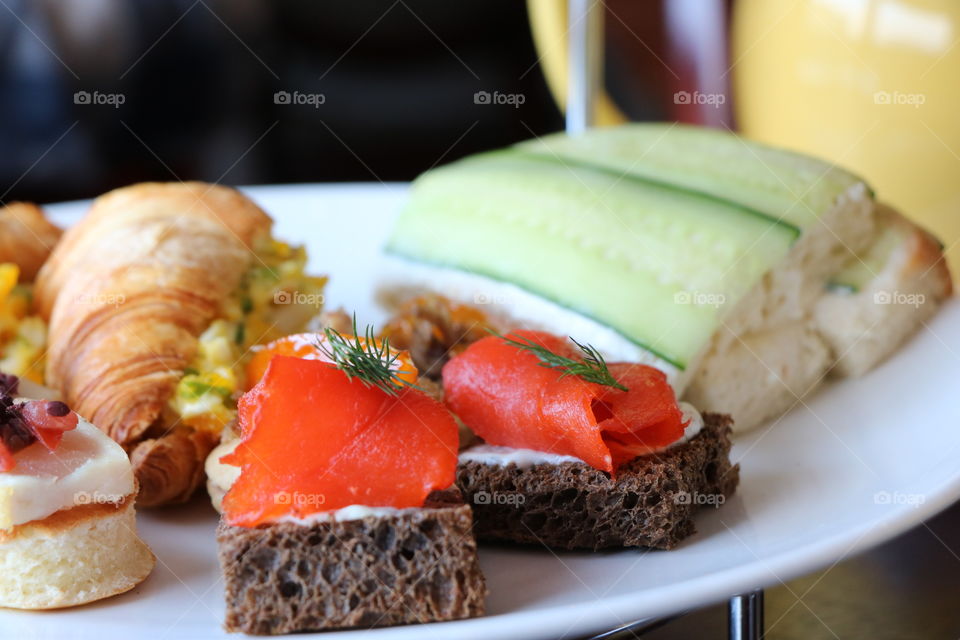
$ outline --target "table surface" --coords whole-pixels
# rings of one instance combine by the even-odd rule
[[[861,640],[931,640],[960,638],[960,506],[959,502],[934,518],[893,540],[869,551],[842,560],[831,567],[766,590],[766,640]],[[630,638],[649,640],[671,640],[679,638],[726,638],[727,610],[725,602],[690,612],[644,634],[626,631],[605,636],[603,640],[626,640]]]

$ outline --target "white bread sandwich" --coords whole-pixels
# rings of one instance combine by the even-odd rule
[[[59,401],[15,399],[17,379],[3,375],[0,399],[0,606],[24,609],[52,609],[81,605],[130,590],[145,579],[155,566],[155,557],[136,533],[134,506],[136,488],[131,466],[123,449],[93,425],[75,414]]]
[[[814,311],[816,329],[831,349],[834,361],[832,373],[842,376],[859,376],[867,372],[903,343],[920,324],[928,320],[944,300],[952,294],[952,281],[943,254],[943,247],[936,238],[889,207],[879,203],[877,210],[877,231],[869,247],[858,256],[851,256],[845,268],[833,277],[830,287],[817,302]]]
[[[791,408],[832,370],[841,375],[860,375],[892,352],[933,313],[951,289],[940,247],[929,235],[876,203],[869,187],[856,175],[817,159],[752,143],[726,132],[678,125],[635,124],[594,130],[576,137],[556,135],[468,158],[431,171],[419,177],[387,243],[379,299],[394,312],[414,298],[429,300],[432,293],[480,309],[494,326],[543,330],[585,339],[610,360],[647,363],[663,370],[679,395],[703,411],[732,414],[736,431],[753,428]]]

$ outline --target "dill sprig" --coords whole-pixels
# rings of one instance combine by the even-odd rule
[[[389,395],[396,396],[403,387],[420,388],[400,377],[405,371],[392,369],[400,354],[391,355],[388,337],[378,342],[375,338],[372,325],[367,325],[362,339],[358,333],[356,315],[354,314],[352,322],[353,337],[345,337],[333,328],[325,327],[323,331],[327,341],[327,346],[318,341],[317,348],[351,379],[356,378],[367,387],[377,387]]]
[[[560,378],[572,375],[580,378],[585,381],[615,388],[625,392],[629,389],[617,381],[610,372],[603,357],[593,346],[581,344],[572,337],[568,338],[583,352],[582,360],[577,360],[560,355],[522,336],[511,338],[490,330],[492,334],[504,340],[507,344],[530,352],[539,358],[540,366],[561,371]]]

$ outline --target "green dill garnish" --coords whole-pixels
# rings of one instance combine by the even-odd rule
[[[329,327],[322,329],[328,343],[317,342],[317,348],[351,379],[356,378],[367,387],[377,387],[389,395],[396,396],[402,387],[420,388],[399,376],[404,370],[394,370],[392,367],[399,357],[399,352],[391,356],[388,338],[384,337],[378,344],[371,325],[367,325],[362,339],[358,334],[356,315],[354,314],[352,324],[353,337],[345,337],[335,330]]]
[[[243,314],[249,314],[253,309],[253,303],[252,299],[248,296],[244,296],[241,301],[241,309]]]
[[[241,322],[236,327],[235,333],[234,340],[237,345],[242,345],[245,340],[245,324]]]
[[[539,358],[541,366],[562,372],[560,378],[572,375],[580,378],[585,381],[615,388],[625,392],[629,389],[617,381],[610,372],[603,357],[593,346],[581,344],[572,337],[568,337],[580,350],[583,354],[583,360],[573,359],[557,354],[527,338],[520,336],[513,338],[505,336],[488,329],[490,333],[503,340],[510,345],[529,352]]]
[[[184,375],[199,375],[199,371],[197,369],[190,367],[188,367],[184,369]]]

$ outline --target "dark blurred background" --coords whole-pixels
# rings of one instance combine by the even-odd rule
[[[0,9],[0,171],[0,199],[49,201],[93,196],[116,186],[143,180],[197,179],[235,184],[331,181],[407,180],[438,163],[563,128],[562,115],[552,99],[539,66],[524,3],[517,0],[315,2],[304,0],[33,0],[4,0]],[[670,86],[678,80],[658,57],[665,56],[662,2],[612,2],[607,23],[607,84],[623,111],[637,119],[670,118]],[[482,91],[521,96],[522,104],[477,104],[473,95]]]

